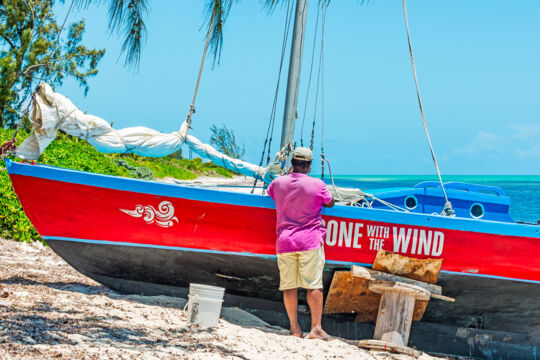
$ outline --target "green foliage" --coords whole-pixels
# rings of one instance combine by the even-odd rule
[[[89,49],[81,44],[85,28],[84,20],[73,23],[61,34],[61,26],[57,23],[53,9],[56,0],[2,0],[0,7],[0,127],[8,126],[12,127],[18,122],[22,108],[30,99],[33,89],[38,82],[44,81],[52,85],[60,85],[66,77],[74,78],[87,94],[89,88],[86,78],[98,74],[97,66],[106,50]]]
[[[20,203],[12,187],[7,171],[0,169],[0,236],[12,238],[16,240],[29,242],[33,239],[39,239],[37,232],[24,212]],[[0,130],[0,144],[10,139],[13,134],[13,130]],[[28,135],[21,131],[20,139]],[[4,167],[4,163],[0,163],[0,168]]]
[[[140,166],[148,168],[156,178],[161,178],[172,177],[177,179],[190,180],[197,178],[200,175],[205,175],[212,176],[219,175],[230,178],[232,177],[233,172],[223,168],[210,162],[202,162],[202,159],[196,158],[192,160],[186,159],[180,159],[170,156],[159,158],[149,158],[143,157],[133,154],[127,154],[118,156],[132,166]]]
[[[211,136],[209,142],[216,147],[217,150],[233,158],[239,159],[245,154],[245,150],[243,146],[238,145],[233,131],[229,129],[224,125],[218,129],[216,125],[212,125],[211,129]]]
[[[181,159],[181,153],[161,158],[146,158],[131,154],[102,154],[84,140],[80,140],[64,133],[59,133],[55,140],[50,144],[40,158],[39,163],[96,173],[144,179],[149,179],[171,177],[184,180],[193,179],[200,175],[219,175],[231,178],[233,173],[210,162],[203,162],[199,157],[193,160]],[[0,236],[21,241],[41,240],[38,234],[24,212],[12,187],[7,171],[4,169],[0,171]],[[10,139],[13,134],[13,129],[0,129],[0,144]],[[18,134],[18,139],[24,139],[28,134],[23,130]],[[0,169],[5,165],[1,162]],[[19,140],[17,145],[21,145]]]
[[[148,168],[143,166],[136,166],[132,165],[125,160],[126,159],[115,159],[115,161],[116,165],[121,166],[129,170],[129,176],[137,178],[147,180],[155,180],[154,175],[152,171]]]

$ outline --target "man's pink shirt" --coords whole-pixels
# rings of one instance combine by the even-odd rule
[[[275,200],[277,214],[276,231],[277,235],[276,248],[277,253],[284,253],[317,249],[321,246],[326,235],[326,230],[322,224],[321,211],[323,204],[328,204],[332,200],[332,196],[327,189],[326,184],[320,180],[298,172],[276,178],[268,187],[266,192]]]

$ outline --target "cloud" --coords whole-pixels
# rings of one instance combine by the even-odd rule
[[[504,154],[507,159],[516,158],[523,159],[536,160],[540,160],[540,125],[536,124],[511,124],[501,133],[494,133],[482,131],[478,132],[475,137],[463,146],[456,148],[451,152],[455,155],[470,157],[482,157],[482,158],[499,156]]]
[[[501,152],[501,143],[505,141],[504,137],[496,134],[480,131],[475,137],[474,139],[470,141],[465,145],[459,148],[454,149],[453,153],[457,155],[475,155],[481,153],[487,153],[485,152],[493,153],[493,152],[497,153]]]
[[[515,124],[508,127],[515,132],[511,136],[512,139],[521,140],[531,140],[535,141],[540,142],[540,125],[536,124]]]
[[[536,160],[540,160],[540,144],[534,144],[530,146],[522,149],[516,149],[516,153],[520,158],[525,159]]]

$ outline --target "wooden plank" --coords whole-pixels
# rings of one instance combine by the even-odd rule
[[[372,268],[375,270],[402,276],[412,279],[432,284],[436,283],[442,264],[442,259],[420,259],[408,257],[390,252],[385,250],[379,250],[374,261]]]
[[[421,353],[420,351],[410,348],[411,347],[402,346],[394,344],[379,340],[361,340],[358,344],[359,347],[370,349],[388,351],[401,354],[412,356],[416,358],[420,357]]]
[[[338,313],[357,313],[365,315],[366,321],[375,321],[380,301],[380,295],[369,290],[369,280],[351,276],[350,271],[336,271],[332,280],[323,311],[325,314]]]
[[[416,300],[429,300],[431,295],[429,291],[421,287],[405,283],[399,282],[394,282],[379,280],[370,281],[369,288],[370,290],[380,294],[383,294],[388,291],[404,292],[411,296]]]
[[[412,279],[402,276],[392,274],[355,265],[353,265],[351,269],[351,273],[353,276],[362,278],[368,280],[379,280],[395,282],[400,282],[421,287],[433,294],[437,294],[438,295],[442,294],[442,289],[440,286]]]
[[[455,302],[455,299],[442,295],[442,289],[440,286],[422,282],[397,275],[391,274],[355,265],[353,265],[351,269],[351,273],[353,276],[362,278],[368,280],[379,280],[396,282],[400,282],[413,285],[419,286],[431,292],[431,297],[440,300],[451,302]]]
[[[436,294],[431,294],[431,297],[437,299],[450,302],[455,302],[455,299],[450,297]]]

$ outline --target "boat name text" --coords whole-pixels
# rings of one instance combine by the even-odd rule
[[[360,249],[366,247],[370,250],[376,251],[385,248],[394,252],[417,255],[433,256],[437,257],[442,255],[444,246],[444,235],[443,231],[428,230],[409,227],[397,226],[387,226],[354,222],[331,220],[327,221],[323,220],[323,226],[325,226],[327,231],[325,241],[326,246],[333,247],[335,246],[356,249]]]

